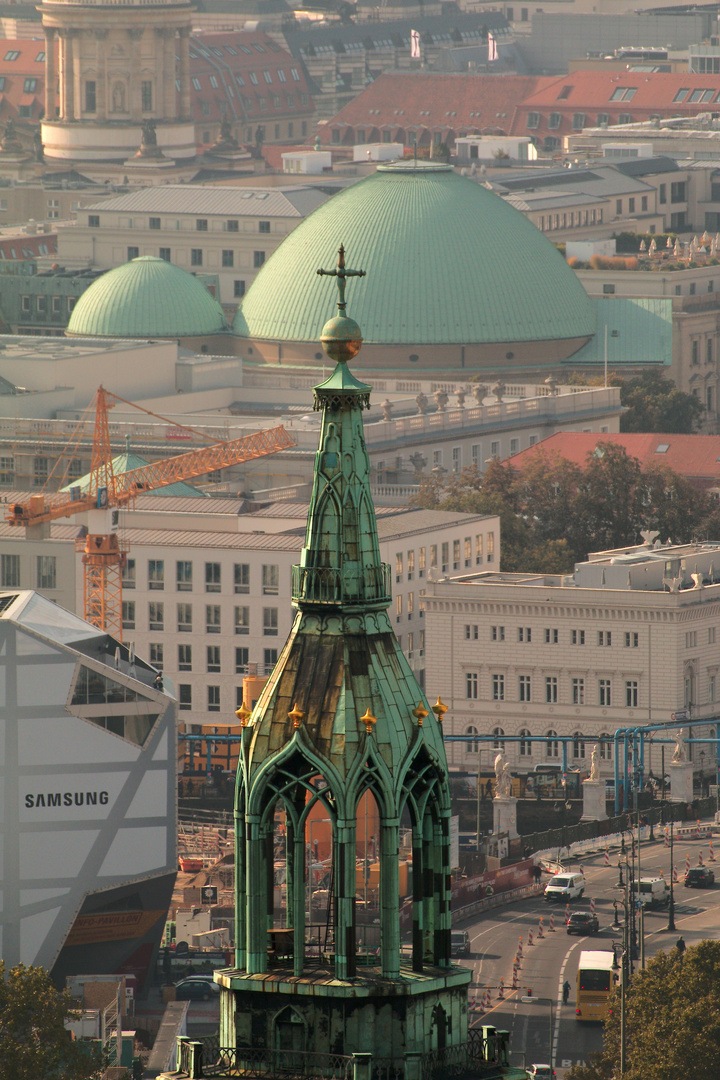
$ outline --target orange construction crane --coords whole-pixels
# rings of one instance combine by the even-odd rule
[[[26,503],[15,502],[7,507],[6,518],[10,525],[31,527],[84,512],[114,509],[132,504],[137,495],[216,470],[279,452],[296,444],[281,426],[171,457],[115,476],[113,469],[108,417],[109,409],[119,401],[152,415],[156,415],[100,387],[95,399],[95,424],[90,479],[87,488],[72,486],[67,490],[49,494],[41,493],[31,495]],[[76,540],[76,550],[82,552],[84,569],[84,618],[122,641],[122,568],[128,548],[121,542],[116,531],[100,532],[89,529],[88,536]],[[194,429],[173,423],[174,427],[207,437]]]

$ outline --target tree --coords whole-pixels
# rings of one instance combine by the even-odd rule
[[[599,442],[593,452],[588,454],[576,506],[585,540],[586,551],[612,549],[636,543],[644,523],[642,471],[639,460],[627,454],[624,447],[611,443]]]
[[[0,961],[0,1080],[89,1080],[99,1074],[100,1055],[88,1049],[88,1044],[72,1041],[64,1025],[65,1020],[77,1014],[68,992],[57,992],[44,968],[19,965],[7,971],[4,961]]]
[[[621,432],[692,433],[697,430],[705,408],[695,395],[678,390],[672,380],[665,378],[659,370],[652,369],[633,379],[621,382],[621,403],[628,411],[621,416],[620,427]]]
[[[625,1003],[626,1061],[624,1080],[677,1080],[681,1077],[692,1076],[693,1080],[715,1080],[720,1074],[720,942],[707,940],[687,949],[682,957],[676,948],[658,954],[649,961],[645,970],[636,972],[627,990]],[[602,1052],[584,1066],[576,1066],[568,1074],[568,1080],[608,1080],[620,1074],[620,999],[616,990],[604,1032]]]

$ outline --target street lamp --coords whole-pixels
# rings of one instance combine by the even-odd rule
[[[667,930],[672,932],[676,930],[674,915],[674,880],[673,857],[673,830],[674,822],[671,818],[670,827],[670,894],[668,908],[668,919]]]
[[[701,749],[699,754],[700,758],[701,765],[700,786],[700,798],[702,799],[704,796],[704,767],[705,751]]]

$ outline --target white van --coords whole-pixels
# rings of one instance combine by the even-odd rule
[[[565,902],[581,898],[584,892],[585,883],[584,874],[577,872],[562,872],[555,875],[545,888],[544,897],[546,902],[552,901]]]
[[[668,904],[669,900],[669,889],[666,881],[662,878],[641,878],[639,882],[635,880],[631,882],[631,891],[636,897],[639,892],[639,898],[645,907],[650,908],[655,908],[662,907]]]

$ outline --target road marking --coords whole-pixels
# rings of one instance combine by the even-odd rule
[[[556,1004],[556,1014],[553,1041],[553,1047],[550,1065],[552,1070],[555,1063],[555,1056],[557,1052],[559,1037],[562,1003],[562,990],[564,981],[564,975],[568,961],[573,951],[582,943],[582,939],[580,939],[570,947],[563,960],[559,976],[558,993]]]
[[[485,1018],[493,1012],[505,1005],[509,1000],[518,991],[514,990],[509,990],[504,1000],[499,1002],[471,1023],[469,1027],[473,1027],[478,1023],[484,1021]]]

